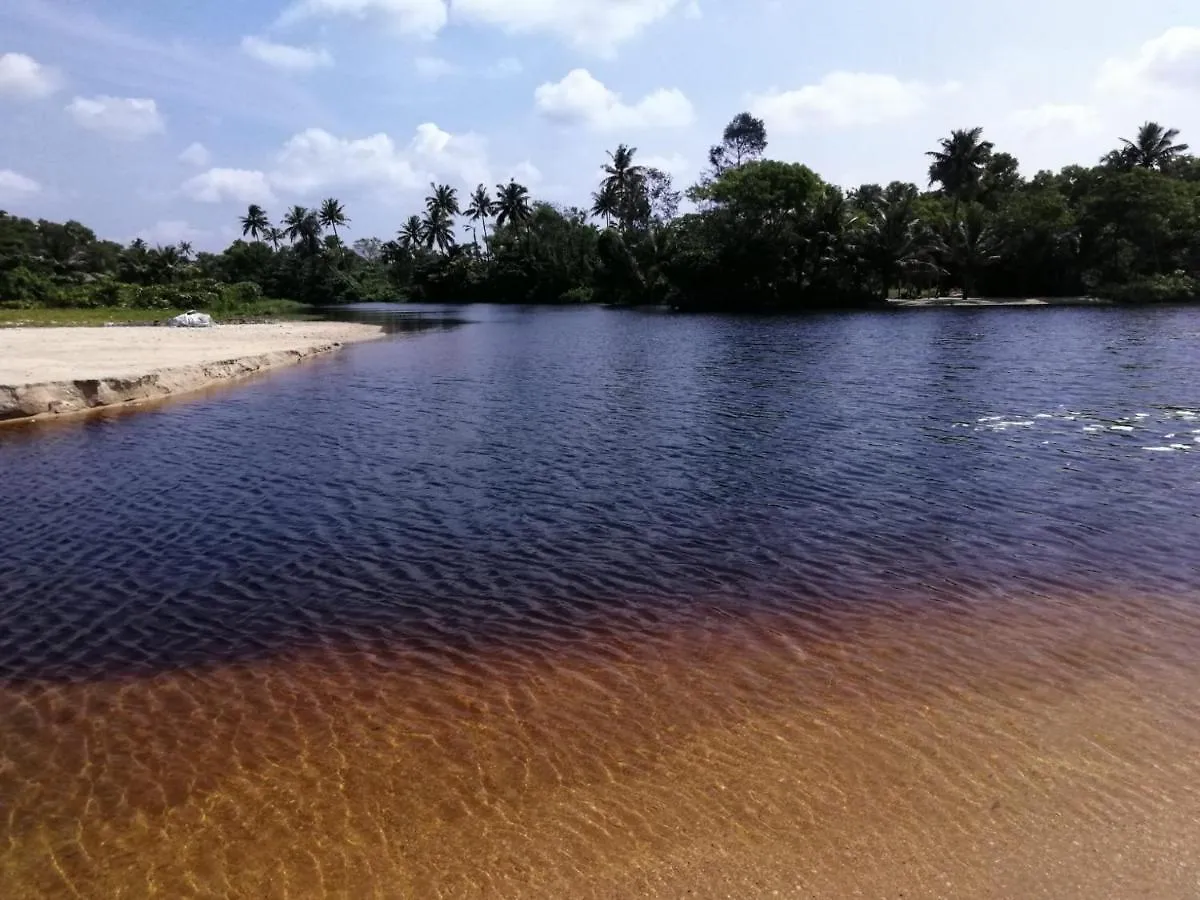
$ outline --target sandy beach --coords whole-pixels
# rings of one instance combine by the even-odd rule
[[[205,329],[138,327],[85,328],[19,328],[0,330],[0,421],[69,415],[103,407],[144,402],[193,391],[220,382],[295,363],[331,351],[347,343],[373,339],[383,334],[379,327],[365,324],[322,322],[285,323],[219,326]]]

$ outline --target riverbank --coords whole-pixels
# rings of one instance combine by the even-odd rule
[[[940,297],[908,299],[891,299],[887,301],[887,308],[912,309],[958,307],[1018,307],[1041,306],[1113,306],[1111,301],[1093,297],[998,298],[976,298],[964,299],[960,296],[944,296]]]
[[[378,326],[348,323],[316,322],[287,322],[270,324],[227,325],[206,329],[147,328],[14,328],[0,330],[0,422],[73,415],[105,407],[143,403],[185,393],[298,362],[334,350],[347,343],[373,339],[384,333]]]

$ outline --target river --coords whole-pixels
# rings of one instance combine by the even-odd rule
[[[1200,309],[959,309],[766,319],[622,311],[475,306],[424,309],[428,326],[252,381],[136,413],[0,433],[0,896],[23,897],[1195,897],[1200,891],[1200,347]],[[374,309],[354,315],[408,321],[407,310]]]

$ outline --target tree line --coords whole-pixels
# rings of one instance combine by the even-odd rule
[[[432,184],[425,205],[388,238],[345,240],[353,225],[341,201],[331,197],[315,208],[292,206],[275,225],[264,208],[252,204],[240,219],[242,237],[220,253],[194,253],[188,244],[153,247],[138,239],[126,246],[101,240],[80,223],[37,222],[0,213],[0,305],[206,305],[215,297],[279,297],[317,304],[386,300],[663,304],[686,310],[780,311],[878,305],[890,298],[938,295],[1040,297],[1090,295],[1128,302],[1200,300],[1200,163],[1174,130],[1149,121],[1094,165],[1023,175],[1016,157],[997,149],[980,128],[955,130],[928,153],[928,183],[865,184],[845,191],[802,164],[769,159],[766,125],[746,112],[731,121],[708,154],[708,167],[695,184],[677,190],[669,173],[639,164],[636,148],[623,144],[607,154],[601,181],[583,207],[537,201],[523,184],[480,185],[463,198],[451,184]]]

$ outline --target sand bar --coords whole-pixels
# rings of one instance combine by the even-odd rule
[[[300,361],[332,351],[345,344],[382,336],[381,327],[356,323],[296,322],[288,323],[219,326],[201,329],[154,327],[40,328],[0,329],[0,421],[68,415],[105,407],[160,399]]]

